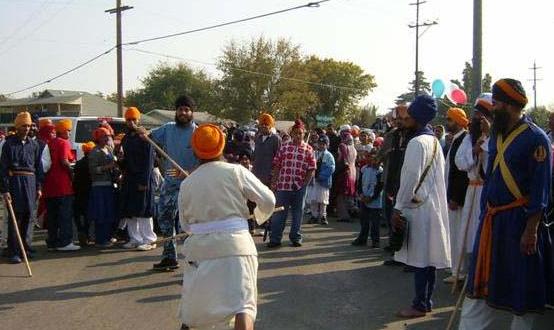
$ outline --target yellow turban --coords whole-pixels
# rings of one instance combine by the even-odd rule
[[[38,127],[39,129],[46,126],[54,124],[52,122],[52,120],[44,118],[39,120],[39,127]]]
[[[14,124],[15,127],[18,128],[24,125],[28,125],[30,126],[32,125],[32,121],[30,113],[25,111],[26,112],[22,112],[18,113],[15,119]]]
[[[222,155],[225,145],[225,135],[218,126],[211,124],[203,124],[194,130],[191,139],[192,148],[196,156],[200,159],[205,160],[209,160],[217,158]]]
[[[58,133],[68,131],[72,129],[72,121],[69,119],[62,119],[58,121],[55,126],[57,134]]]
[[[124,116],[125,120],[140,120],[141,114],[137,107],[129,107],[126,111]]]
[[[95,147],[96,146],[94,142],[90,141],[86,143],[83,143],[81,146],[81,147],[84,154],[87,154],[91,152]]]
[[[269,114],[265,113],[263,114],[261,114],[258,120],[259,124],[262,125],[266,125],[270,127],[274,127],[275,122],[273,117]]]
[[[469,122],[466,115],[465,111],[459,108],[450,108],[447,113],[447,118],[449,118],[462,127],[465,128],[468,126]]]

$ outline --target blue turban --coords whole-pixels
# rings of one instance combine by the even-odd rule
[[[416,122],[422,126],[426,126],[429,122],[433,120],[437,114],[437,105],[435,101],[431,96],[425,95],[420,95],[415,98],[408,108],[408,113]]]

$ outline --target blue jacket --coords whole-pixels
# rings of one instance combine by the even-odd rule
[[[318,168],[316,172],[317,172],[315,179],[317,183],[326,188],[331,188],[332,184],[332,177],[335,170],[335,161],[333,155],[329,151],[325,150],[326,151],[316,151],[316,156]]]

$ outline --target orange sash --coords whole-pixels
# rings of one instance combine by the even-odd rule
[[[494,216],[500,212],[527,205],[528,199],[524,197],[517,199],[510,204],[493,207],[488,204],[484,219],[479,243],[479,247],[474,278],[473,296],[476,298],[485,297],[488,295],[488,282],[490,277],[491,267],[492,241],[492,224]]]

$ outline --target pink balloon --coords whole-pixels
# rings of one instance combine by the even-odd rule
[[[464,105],[462,104],[466,104],[467,100],[467,96],[465,92],[461,89],[458,88],[451,91],[450,96],[450,98],[454,103]]]

